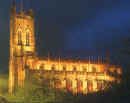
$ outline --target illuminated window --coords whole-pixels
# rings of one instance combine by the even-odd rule
[[[27,30],[26,35],[26,45],[29,46],[30,45],[29,38],[29,32]]]
[[[88,70],[84,67],[86,66],[82,66],[83,71],[84,71]]]
[[[96,68],[94,66],[92,69],[92,72],[96,72]]]
[[[66,71],[66,66],[64,64],[63,68],[63,71]]]
[[[92,86],[93,88],[93,84],[91,80],[88,80],[87,83],[87,88],[88,92],[92,92],[93,90]]]
[[[76,66],[73,66],[73,71],[76,71]]]
[[[41,64],[40,66],[40,70],[43,70],[44,68],[44,64]]]
[[[53,63],[52,68],[53,71],[54,69],[55,71],[56,67]]]
[[[83,88],[83,82],[81,80],[77,80],[77,87],[78,93],[82,93],[83,91],[82,86]]]
[[[67,91],[71,91],[72,89],[72,81],[68,79],[66,81],[66,87]]]
[[[21,31],[18,31],[18,45],[21,45],[22,43],[21,35]]]
[[[97,86],[98,90],[102,90],[103,87],[102,82],[103,81],[99,80],[97,82]]]

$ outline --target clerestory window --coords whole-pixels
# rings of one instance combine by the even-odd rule
[[[92,69],[92,72],[96,72],[96,68],[94,66]]]

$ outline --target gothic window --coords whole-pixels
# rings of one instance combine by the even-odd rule
[[[98,80],[97,82],[97,86],[98,90],[102,90],[102,81]]]
[[[30,45],[29,36],[29,31],[27,31],[26,34],[26,45],[29,46]]]
[[[71,91],[72,89],[72,81],[68,79],[66,81],[66,87],[67,91]]]
[[[81,80],[77,80],[77,87],[78,93],[82,93],[83,91],[82,90],[83,86],[83,82]]]
[[[91,80],[88,80],[87,82],[87,86],[88,92],[92,92],[93,88],[92,89],[93,85]]]
[[[21,35],[21,31],[18,31],[18,45],[21,45],[22,43]]]

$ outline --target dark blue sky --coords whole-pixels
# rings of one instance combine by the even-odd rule
[[[73,54],[74,56],[79,55],[79,56],[96,55],[105,55],[108,50],[110,52],[112,57],[115,56],[115,58],[119,55],[119,51],[121,47],[121,40],[127,39],[130,35],[129,33],[130,31],[130,0],[24,0],[24,5],[26,9],[26,11],[29,7],[33,7],[35,11],[36,25],[36,29],[37,41],[39,50],[39,54],[43,54],[49,51],[55,53],[53,54],[61,53],[69,56]],[[1,0],[0,3],[0,36],[1,34],[0,41],[0,45],[1,49],[0,58],[1,63],[0,66],[6,66],[6,65],[8,61],[9,49],[9,15],[11,3],[11,0]],[[19,5],[20,1],[21,0],[15,0],[17,1],[17,5]]]

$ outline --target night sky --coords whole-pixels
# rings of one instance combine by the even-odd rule
[[[24,0],[24,6],[28,11],[28,8],[32,7],[35,11],[36,25],[36,37],[38,48],[39,55],[43,55],[41,56],[47,55],[47,52],[49,52],[54,56],[58,55],[71,56],[79,56],[82,58],[84,58],[89,55],[92,56],[105,56],[106,52],[110,52],[111,57],[116,60],[118,60],[119,54],[122,47],[122,41],[130,37],[129,31],[130,33],[130,0]],[[1,34],[0,41],[0,69],[8,69],[9,49],[9,17],[11,4],[11,0],[0,0],[0,36]],[[17,5],[20,6],[20,0],[15,0],[17,1]]]

